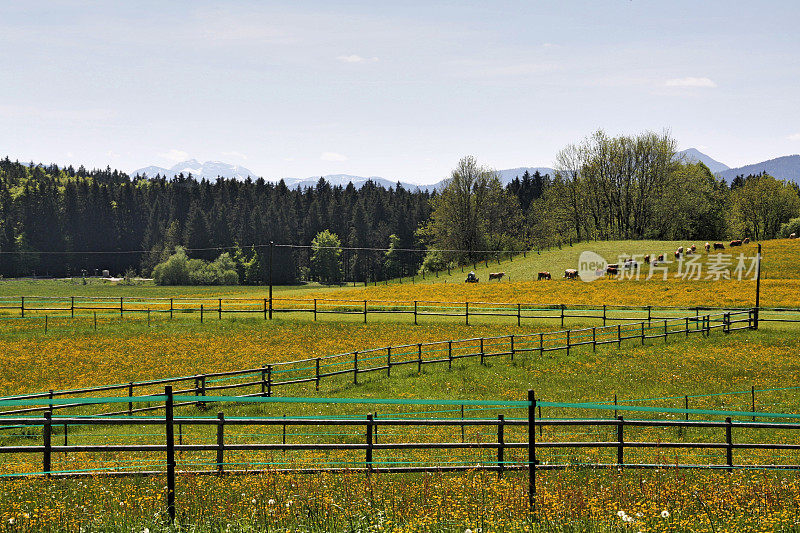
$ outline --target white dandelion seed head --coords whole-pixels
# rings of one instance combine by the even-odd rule
[[[667,519],[665,518],[669,518],[670,514],[667,510],[663,510],[661,513],[661,517]]]
[[[273,505],[277,502],[273,499],[269,499],[268,502],[269,505]]]

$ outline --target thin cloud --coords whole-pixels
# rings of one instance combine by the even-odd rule
[[[187,160],[189,155],[187,152],[175,149],[171,149],[164,153],[157,154],[161,157],[170,161],[179,162]]]
[[[377,57],[367,58],[354,54],[349,55],[345,55],[336,57],[338,61],[346,63],[359,63],[376,62],[379,60]]]
[[[718,86],[714,81],[706,77],[687,77],[683,78],[678,78],[670,79],[665,82],[665,85],[669,87],[680,87],[703,88],[714,88]]]
[[[790,135],[786,138],[791,141],[800,141],[800,133],[796,133],[794,134]]]
[[[347,157],[341,154],[333,152],[325,152],[321,154],[321,160],[325,161],[334,162],[341,162],[349,160]]]

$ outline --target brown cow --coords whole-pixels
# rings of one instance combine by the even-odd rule
[[[499,281],[505,274],[505,272],[497,272],[493,273],[489,273],[489,282],[493,279],[497,279]]]
[[[609,276],[616,276],[618,273],[618,265],[614,264],[612,265],[608,265],[606,268],[606,274]]]
[[[736,239],[738,240],[734,240],[730,241],[729,246],[732,247],[738,246],[742,246],[742,240]]]
[[[682,254],[682,250],[680,249],[679,249],[674,252],[674,256],[677,260],[678,259],[680,258]]]
[[[750,241],[749,237],[743,240],[743,244],[745,244],[745,245],[750,243]]]
[[[797,237],[796,233],[792,233],[789,235],[789,239],[796,239]]]
[[[644,256],[643,260],[645,264],[650,264],[651,257],[650,254],[648,254]]]
[[[693,243],[690,248],[691,252],[694,253],[696,252],[696,247]]]
[[[683,254],[684,252],[684,247],[682,246],[678,248],[677,251],[678,254]]]
[[[659,255],[658,254],[657,261],[662,262],[664,261],[664,255],[663,253]]]
[[[551,275],[549,271],[540,271],[539,273],[538,271],[538,276],[537,281],[540,280],[551,280]]]
[[[709,242],[706,242],[704,247],[707,253],[711,251],[710,250],[711,246]]]
[[[713,246],[714,250],[720,249],[724,250],[725,248],[724,244],[723,243],[715,242]]]
[[[692,248],[688,248],[685,253],[685,255],[689,256],[694,254],[694,250]]]
[[[569,279],[578,279],[578,270],[574,269],[565,269],[564,276],[564,278]]]

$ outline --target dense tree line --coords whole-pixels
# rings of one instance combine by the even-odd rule
[[[132,179],[118,171],[20,164],[6,158],[0,161],[0,261],[1,276],[42,275],[76,275],[106,268],[116,275],[132,270],[148,276],[181,245],[191,258],[213,261],[224,249],[238,245],[249,257],[251,249],[256,255],[261,274],[241,281],[264,282],[268,278],[269,242],[309,247],[305,248],[274,247],[274,282],[289,283],[308,277],[311,240],[320,232],[327,229],[339,236],[345,248],[388,248],[391,234],[399,238],[399,248],[418,248],[414,232],[430,215],[430,193],[395,187],[388,190],[369,182],[360,189],[351,186],[337,188],[322,180],[314,187],[290,190],[283,182],[273,184],[262,179],[241,181],[221,178],[213,182],[180,175],[170,179]],[[345,250],[342,256],[344,277],[349,280],[380,279],[386,267],[382,251]],[[405,253],[400,259],[406,273],[417,269],[423,254]]]
[[[473,157],[462,158],[441,191],[406,191],[400,184],[388,190],[369,181],[363,188],[332,186],[321,178],[315,187],[293,189],[263,180],[198,180],[190,176],[132,178],[119,171],[36,165],[0,160],[0,276],[90,274],[106,268],[115,275],[134,271],[150,277],[157,265],[172,261],[158,272],[165,278],[211,284],[235,277],[241,283],[267,282],[272,240],[273,280],[281,284],[314,279],[326,282],[380,280],[421,270],[439,270],[497,255],[501,251],[550,247],[586,240],[630,239],[705,240],[733,238],[767,239],[790,234],[800,213],[798,184],[784,182],[765,175],[737,177],[730,186],[712,174],[704,164],[677,160],[674,140],[666,132],[610,137],[600,130],[579,143],[565,147],[557,156],[555,176],[525,173],[504,186],[495,171],[481,166]],[[333,260],[327,250],[342,247]]]

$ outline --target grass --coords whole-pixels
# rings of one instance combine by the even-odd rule
[[[358,473],[305,475],[277,474],[226,477],[181,475],[178,481],[179,524],[182,531],[510,531],[797,531],[800,486],[793,472],[766,472],[571,470],[539,473],[537,515],[527,513],[527,476],[510,472],[501,480],[487,473],[375,475],[370,478]],[[351,376],[323,382],[319,394],[309,384],[283,389],[280,394],[327,397],[481,399],[520,400],[531,387],[546,401],[632,401],[664,407],[682,407],[687,394],[691,408],[750,410],[750,393],[713,395],[757,389],[756,411],[800,412],[800,402],[793,377],[799,372],[800,330],[795,324],[764,323],[759,330],[650,341],[643,347],[637,340],[599,348],[584,347],[565,352],[488,359],[485,366],[466,359],[452,366],[403,367],[389,377],[372,373],[353,386]],[[52,319],[44,334],[42,317],[0,322],[0,394],[4,395],[261,366],[267,363],[389,345],[559,329],[557,320],[525,320],[521,328],[510,318],[476,317],[469,327],[455,317],[426,317],[415,327],[408,316],[370,315],[367,325],[357,316],[327,315],[314,324],[308,315],[281,316],[272,321],[242,316],[199,323],[198,316],[180,314],[175,320],[101,317],[96,331],[90,318]],[[519,280],[539,270],[566,268],[592,242],[488,267],[510,273],[511,281],[464,285],[460,272],[420,282],[356,288],[293,287],[277,289],[279,295],[378,299],[612,304],[747,305],[752,296],[753,282],[663,281],[532,282]],[[79,481],[5,480],[0,491],[0,531],[166,531],[162,477],[117,479],[92,476]],[[2,280],[0,294],[148,296],[264,296],[264,287],[178,288],[73,285],[69,282]],[[762,302],[766,305],[800,305],[800,273],[793,241],[764,242],[765,257]],[[246,405],[222,404],[205,411],[189,408],[181,413],[200,416],[224,415],[363,415],[374,409],[383,417],[425,411],[425,407],[273,404]],[[251,453],[226,451],[225,462],[313,464],[342,461],[363,464],[362,452]],[[160,430],[135,427],[70,430],[70,443],[158,443],[164,438]],[[135,467],[130,455],[54,454],[54,470],[96,466]],[[720,430],[630,430],[625,440],[684,440],[720,442]],[[722,461],[722,451],[628,450],[627,460]],[[288,442],[363,442],[360,430],[331,429],[331,434],[289,427]],[[381,441],[460,440],[460,431],[381,428]],[[564,452],[543,449],[538,456],[546,462],[613,460],[613,450]],[[281,441],[279,428],[226,428],[226,442]],[[614,440],[610,429],[583,429],[571,433],[546,427],[541,440]],[[598,243],[600,254],[669,251],[679,243]],[[0,455],[0,473],[41,470],[40,455]],[[798,453],[736,450],[736,462],[798,462]],[[736,431],[736,442],[763,441],[797,442],[789,431]],[[439,460],[493,461],[494,450],[434,453]],[[211,428],[183,427],[180,437],[191,443],[216,443]],[[376,461],[424,461],[432,457],[422,452],[375,452]],[[179,465],[207,468],[214,459],[208,451],[181,453]],[[38,428],[3,435],[3,444],[39,443]],[[522,416],[513,410],[493,408],[466,412],[468,416]],[[466,439],[495,440],[491,429],[466,429]],[[162,469],[163,457],[143,452],[134,458]],[[588,416],[554,407],[543,411],[543,417]],[[597,326],[598,320],[569,319],[568,327]],[[518,429],[508,428],[507,442],[525,441]],[[508,461],[524,461],[523,451],[507,451]],[[610,413],[597,411],[587,415],[609,417]],[[458,409],[440,416],[461,416]]]

